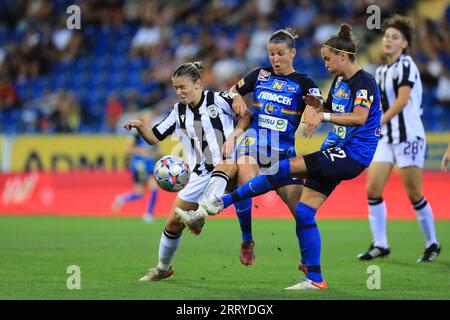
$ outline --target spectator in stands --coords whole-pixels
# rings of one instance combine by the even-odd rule
[[[53,32],[52,37],[52,42],[57,50],[59,59],[64,60],[72,60],[78,56],[80,48],[82,44],[82,39],[81,34],[73,30],[69,30],[66,25],[66,15],[61,15],[59,19],[58,26]]]
[[[7,74],[4,72],[0,74],[0,112],[6,112],[12,109],[20,107],[20,100],[15,87],[13,83]]]
[[[108,98],[106,108],[106,114],[104,126],[104,131],[109,132],[113,132],[115,131],[118,124],[118,121],[123,111],[123,104],[119,98],[116,93],[111,93]]]

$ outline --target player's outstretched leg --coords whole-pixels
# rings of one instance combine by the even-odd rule
[[[326,283],[323,279],[321,272],[320,262],[321,246],[321,240],[320,235],[315,218],[316,210],[313,208],[301,202],[299,202],[296,208],[296,231],[299,243],[304,253],[304,260],[306,263],[307,272],[306,273],[307,278],[292,286],[285,288],[287,290],[298,290],[319,289],[323,290],[327,289]]]

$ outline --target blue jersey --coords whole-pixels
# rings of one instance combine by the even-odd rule
[[[369,113],[368,117],[364,125],[360,126],[346,126],[334,125],[333,131],[329,133],[321,148],[323,150],[328,147],[333,146],[340,147],[346,150],[350,157],[367,167],[371,162],[381,135],[381,122],[382,110],[380,100],[380,91],[373,76],[364,70],[360,70],[348,80],[344,80],[340,77],[335,78],[333,82],[326,102],[324,107],[330,110],[334,113],[351,113],[357,107],[361,107],[367,109]]]
[[[277,76],[271,67],[256,68],[241,79],[235,87],[238,92],[243,96],[253,91],[253,110],[252,121],[246,135],[246,141],[248,145],[256,142],[259,150],[270,152],[278,151],[282,159],[284,155],[289,156],[295,156],[295,133],[299,125],[302,114],[306,106],[302,96],[310,93],[320,97],[322,99],[319,88],[314,81],[304,74],[294,72],[285,76]]]

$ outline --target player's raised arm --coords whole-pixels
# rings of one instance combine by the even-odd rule
[[[139,120],[128,120],[124,125],[123,127],[127,130],[129,131],[133,128],[135,128],[141,137],[148,143],[152,145],[158,143],[159,141],[151,129],[145,126],[143,122]]]

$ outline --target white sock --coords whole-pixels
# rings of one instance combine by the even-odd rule
[[[209,182],[200,200],[200,202],[201,202],[208,200],[214,193],[218,198],[222,197],[224,193],[229,180],[229,178],[224,172],[220,171],[213,171]]]
[[[427,202],[425,198],[422,198],[421,200],[413,204],[414,209],[415,209],[418,222],[423,233],[425,238],[427,248],[434,243],[438,243],[435,233],[435,228],[433,215],[431,207]]]
[[[169,269],[171,265],[174,256],[181,240],[181,234],[173,234],[169,232],[164,228],[163,232],[161,236],[159,248],[159,261],[158,268],[165,271]]]
[[[373,238],[374,246],[385,248],[389,247],[387,239],[386,228],[387,212],[385,203],[382,198],[368,198],[369,206],[369,220]]]

